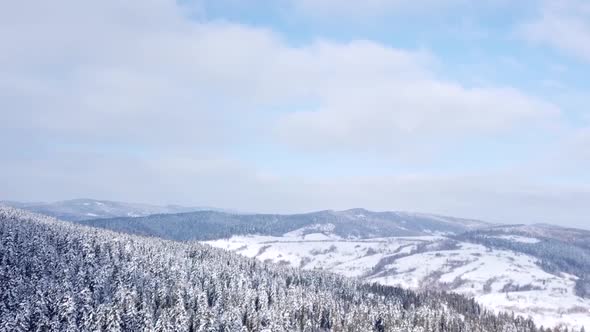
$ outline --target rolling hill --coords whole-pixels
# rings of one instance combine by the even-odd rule
[[[167,239],[182,241],[217,239],[237,235],[253,234],[279,236],[285,233],[299,229],[303,229],[307,232],[315,232],[314,227],[330,226],[333,234],[343,237],[360,238],[368,238],[382,236],[415,236],[441,234],[457,234],[493,225],[482,221],[407,212],[374,212],[363,209],[353,209],[344,211],[320,211],[311,213],[286,215],[276,214],[240,214],[217,211],[200,211],[177,214],[160,214],[137,218],[117,218],[80,221],[81,224],[141,235],[155,236]]]

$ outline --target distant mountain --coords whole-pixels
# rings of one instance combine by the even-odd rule
[[[374,212],[363,209],[353,209],[344,211],[324,211],[302,214],[283,215],[277,214],[239,214],[216,211],[201,211],[177,214],[160,214],[137,218],[119,218],[88,220],[81,221],[81,224],[134,234],[152,236],[181,241],[217,239],[237,235],[253,234],[279,236],[298,229],[303,229],[310,233],[317,233],[319,229],[325,228],[335,235],[346,238],[364,238],[379,237],[457,234],[494,225],[482,221],[407,212]]]
[[[38,202],[32,203],[28,203],[9,201],[0,201],[0,205],[3,205],[22,209],[58,218],[63,220],[76,221],[91,219],[125,217],[140,217],[154,214],[177,213],[213,209],[205,207],[187,207],[175,205],[159,206],[155,205],[131,203],[120,202],[104,200],[84,199],[69,200],[47,203]]]
[[[488,233],[493,233],[516,234],[525,236],[538,237],[554,240],[578,246],[590,250],[590,231],[581,229],[569,228],[546,224],[534,224],[530,225],[502,225],[491,228],[485,231]]]

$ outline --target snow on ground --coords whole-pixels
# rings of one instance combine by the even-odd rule
[[[574,295],[570,292],[571,288],[564,290],[564,295],[554,290],[544,291],[540,290],[536,291],[530,291],[502,293],[494,293],[478,296],[477,295],[476,300],[483,305],[496,311],[512,311],[526,317],[531,316],[538,325],[549,327],[565,324],[577,328],[590,326],[590,305],[588,300],[584,300]],[[572,282],[569,287],[574,287]]]
[[[590,326],[590,301],[576,296],[574,292],[576,277],[569,275],[552,275],[542,270],[536,263],[537,259],[527,255],[501,250],[491,250],[481,245],[462,243],[459,250],[451,250],[419,253],[399,259],[384,268],[383,272],[369,280],[380,284],[400,286],[414,289],[427,288],[441,289],[455,292],[474,298],[483,305],[498,311],[511,311],[526,317],[531,316],[539,324],[546,326],[553,326],[563,323],[572,326]]]
[[[408,253],[420,243],[429,242],[438,238],[432,236],[400,238],[380,238],[356,240],[342,239],[334,235],[319,233],[304,234],[291,232],[282,237],[262,236],[257,235],[237,236],[229,238],[205,242],[213,246],[237,252],[248,257],[255,257],[263,261],[270,261],[281,264],[285,264],[306,269],[323,269],[351,277],[361,277],[371,272],[372,268],[384,257],[398,254]]]
[[[539,239],[535,238],[528,237],[516,235],[502,235],[500,236],[494,236],[494,238],[502,239],[516,242],[533,244],[535,243],[539,243],[540,241]]]
[[[433,236],[355,239],[343,239],[324,229],[310,227],[285,234],[280,237],[252,235],[240,236],[205,242],[213,246],[233,251],[246,256],[305,269],[326,270],[350,277],[359,277],[372,282],[415,289],[427,288],[457,292],[474,298],[485,306],[496,311],[512,311],[520,315],[533,317],[538,324],[553,326],[563,323],[576,327],[583,325],[590,328],[590,301],[577,297],[574,292],[576,277],[569,275],[555,275],[544,272],[537,264],[535,257],[504,250],[493,250],[477,244],[459,243],[457,248],[446,250],[429,249],[422,252],[415,252],[420,244],[439,243],[447,238],[440,236]],[[529,243],[535,239],[510,235],[510,240]],[[427,248],[437,248],[433,245]]]
[[[301,237],[305,235],[310,233],[319,234],[330,235],[336,238],[340,238],[331,232],[336,228],[334,224],[329,223],[327,224],[317,224],[304,227],[284,234],[283,236],[291,238],[294,237]]]

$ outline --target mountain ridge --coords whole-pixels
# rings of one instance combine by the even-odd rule
[[[87,198],[78,198],[53,202],[34,202],[0,201],[0,205],[9,206],[47,215],[58,218],[62,220],[73,221],[121,217],[140,217],[155,214],[166,214],[197,211],[202,210],[209,210],[224,211],[224,210],[211,207],[188,207],[174,204],[162,205],[123,202],[119,201],[91,199]]]
[[[482,221],[398,211],[373,212],[363,209],[351,209],[340,211],[326,210],[300,214],[246,214],[230,213],[219,211],[198,211],[175,214],[160,214],[134,218],[110,218],[76,221],[82,224],[135,234],[156,236],[168,239],[181,241],[200,240],[207,240],[241,234],[254,234],[279,236],[294,230],[317,224],[328,225],[333,225],[335,234],[342,237],[361,238],[381,236],[414,236],[440,234],[455,234],[493,225]]]

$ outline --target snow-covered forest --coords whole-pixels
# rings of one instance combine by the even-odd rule
[[[224,213],[219,211],[200,211],[177,214],[163,214],[134,218],[124,217],[77,221],[81,224],[126,233],[180,241],[206,240],[207,244],[262,261],[309,270],[322,270],[360,279],[366,282],[412,289],[416,291],[443,290],[475,298],[478,303],[495,312],[513,312],[524,317],[531,317],[537,325],[552,326],[567,326],[578,329],[582,326],[590,326],[590,286],[588,274],[590,270],[590,232],[545,224],[525,225],[494,224],[482,221],[419,213],[394,211],[376,212],[358,208],[341,211],[320,211],[293,215]]]
[[[417,293],[393,287],[364,284],[356,280],[326,273],[299,270],[267,264],[205,245],[182,243],[122,234],[66,223],[13,208],[1,207],[0,212],[0,331],[360,331],[542,331],[529,320],[508,315],[494,315],[484,310],[472,300],[458,295],[433,292]]]

